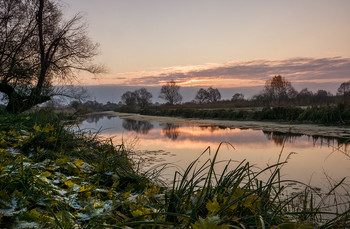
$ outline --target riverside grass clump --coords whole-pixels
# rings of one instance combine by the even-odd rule
[[[328,198],[335,198],[333,190],[342,186],[344,181],[339,182],[327,195],[318,193],[307,186],[303,192],[286,195],[286,190],[290,181],[280,180],[280,168],[283,162],[268,167],[258,172],[248,163],[244,161],[233,166],[233,162],[227,162],[220,174],[216,168],[219,163],[216,159],[220,149],[214,153],[213,158],[203,163],[199,162],[200,158],[191,163],[185,171],[175,173],[173,183],[167,187],[155,180],[157,172],[151,171],[142,172],[136,169],[138,164],[132,161],[129,154],[122,145],[113,145],[110,141],[98,139],[96,135],[85,134],[80,131],[73,131],[59,120],[63,118],[55,114],[40,111],[16,116],[0,110],[0,228],[196,228],[345,228],[350,222],[348,209],[338,213],[323,206]],[[261,181],[260,176],[267,173],[271,174],[266,182]],[[204,153],[209,153],[209,147]]]

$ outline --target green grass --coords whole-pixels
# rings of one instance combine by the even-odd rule
[[[185,228],[344,228],[350,223],[348,206],[340,212],[340,201],[330,209],[327,202],[331,198],[338,198],[336,190],[346,188],[344,180],[336,183],[328,193],[321,193],[306,185],[302,192],[286,195],[290,181],[280,179],[280,170],[285,162],[281,161],[262,170],[258,170],[245,160],[237,164],[231,161],[223,162],[216,161],[221,145],[214,153],[210,160],[200,163],[201,157],[191,163],[185,171],[175,173],[172,184],[168,187],[157,182],[156,178],[159,171],[139,171],[136,163],[129,158],[129,154],[122,145],[114,145],[108,140],[99,139],[98,136],[71,130],[64,121],[67,117],[41,111],[15,116],[0,110],[0,228]],[[349,203],[349,194],[341,201]],[[209,147],[203,154],[211,153]]]

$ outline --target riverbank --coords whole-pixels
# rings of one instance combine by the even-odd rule
[[[98,114],[104,114],[113,116],[117,116],[124,119],[131,119],[141,121],[148,121],[150,122],[155,121],[163,123],[167,123],[179,125],[201,125],[220,126],[229,128],[248,129],[270,131],[274,131],[283,133],[302,134],[306,135],[327,137],[346,138],[350,138],[350,127],[346,126],[327,126],[319,124],[293,124],[286,122],[279,122],[257,121],[234,121],[228,120],[208,119],[186,118],[173,117],[155,116],[143,115],[132,113],[125,113],[110,111],[106,112],[101,112]]]

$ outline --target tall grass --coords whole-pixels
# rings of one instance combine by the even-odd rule
[[[281,169],[287,161],[281,161],[280,157],[277,163],[258,171],[249,162],[243,161],[234,166],[232,161],[227,161],[221,172],[217,172],[217,167],[222,168],[222,162],[217,160],[222,142],[212,157],[203,163],[199,163],[203,154],[209,153],[212,149],[208,148],[182,172],[175,172],[173,181],[169,188],[163,191],[164,202],[148,202],[149,205],[157,208],[157,212],[145,214],[136,219],[130,218],[119,226],[144,226],[149,225],[163,227],[170,224],[178,228],[345,228],[350,222],[349,195],[339,203],[333,199],[340,197],[334,191],[343,188],[347,188],[343,179],[339,182],[334,184],[328,193],[322,193],[308,185],[294,180],[282,180],[280,174]],[[304,186],[303,191],[287,194],[291,188],[290,183]],[[142,222],[142,217],[152,217]],[[343,204],[348,205],[341,210]]]

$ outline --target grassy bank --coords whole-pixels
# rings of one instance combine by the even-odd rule
[[[59,115],[45,112],[38,112],[16,116],[0,111],[0,228],[175,228],[343,228],[350,223],[348,207],[339,204],[331,207],[325,204],[329,198],[339,198],[334,195],[336,188],[342,187],[344,181],[337,183],[329,193],[325,194],[306,186],[303,192],[285,194],[290,181],[280,180],[280,168],[284,162],[257,171],[246,161],[236,164],[228,161],[222,172],[218,173],[216,169],[216,156],[221,150],[212,151],[213,158],[203,163],[199,163],[199,159],[195,161],[183,172],[175,172],[173,184],[166,188],[157,181],[157,170],[143,172],[137,170],[137,163],[131,160],[123,145],[113,145],[111,141],[98,139],[98,136],[70,130],[61,120],[66,118]],[[271,174],[263,182],[259,177],[264,174]],[[210,153],[208,148],[204,153]],[[337,214],[335,208],[339,209]]]
[[[242,120],[271,121],[285,121],[290,122],[323,124],[332,125],[350,125],[350,108],[340,104],[341,105],[335,106],[311,107],[304,108],[298,107],[271,107],[257,109],[251,108],[217,108],[213,109],[199,108],[187,108],[179,106],[169,107],[165,107],[161,106],[157,107],[151,107],[139,110],[129,107],[123,107],[118,109],[119,112],[134,112],[146,115],[178,117],[190,118],[211,119],[234,120]]]

